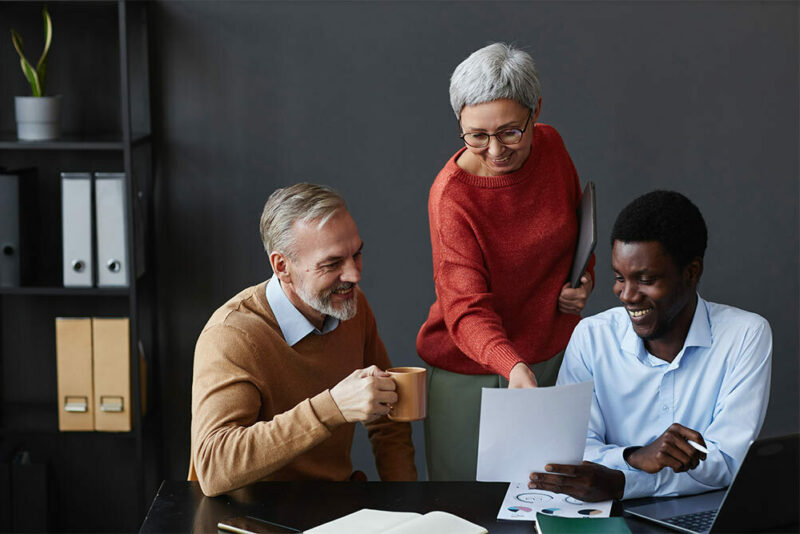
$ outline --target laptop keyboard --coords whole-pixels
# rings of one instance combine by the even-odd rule
[[[717,511],[715,510],[710,510],[696,513],[677,516],[665,519],[666,522],[685,529],[700,533],[708,532],[713,524]]]

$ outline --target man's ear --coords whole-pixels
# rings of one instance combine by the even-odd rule
[[[703,272],[703,258],[699,257],[696,257],[688,264],[684,270],[684,277],[685,281],[695,287],[699,284],[699,281]]]
[[[282,252],[273,251],[269,257],[270,264],[274,273],[282,284],[291,284],[291,271],[288,258]]]

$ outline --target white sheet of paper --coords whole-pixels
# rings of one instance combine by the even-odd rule
[[[612,500],[597,502],[587,503],[566,495],[542,490],[533,490],[528,488],[526,483],[511,483],[496,519],[528,521],[535,521],[537,512],[563,517],[594,518],[609,517],[612,505]]]
[[[478,450],[477,481],[519,482],[528,480],[531,472],[543,472],[546,463],[580,464],[583,458],[593,391],[593,381],[552,387],[519,389],[483,388],[482,393]]]

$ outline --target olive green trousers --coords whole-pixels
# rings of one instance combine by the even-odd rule
[[[476,480],[479,426],[482,388],[506,388],[509,382],[500,375],[468,375],[450,372],[436,367],[428,367],[428,393],[427,416],[424,423],[428,481],[472,481]],[[545,387],[555,384],[564,355],[563,351],[549,359],[531,366],[540,386]]]

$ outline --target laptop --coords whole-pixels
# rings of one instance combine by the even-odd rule
[[[678,531],[693,534],[747,532],[762,532],[775,529],[798,533],[798,503],[800,499],[798,488],[799,452],[798,443],[800,434],[756,440],[751,444],[745,457],[730,486],[726,489],[685,497],[662,499],[652,503],[625,507],[625,513],[652,521]]]

